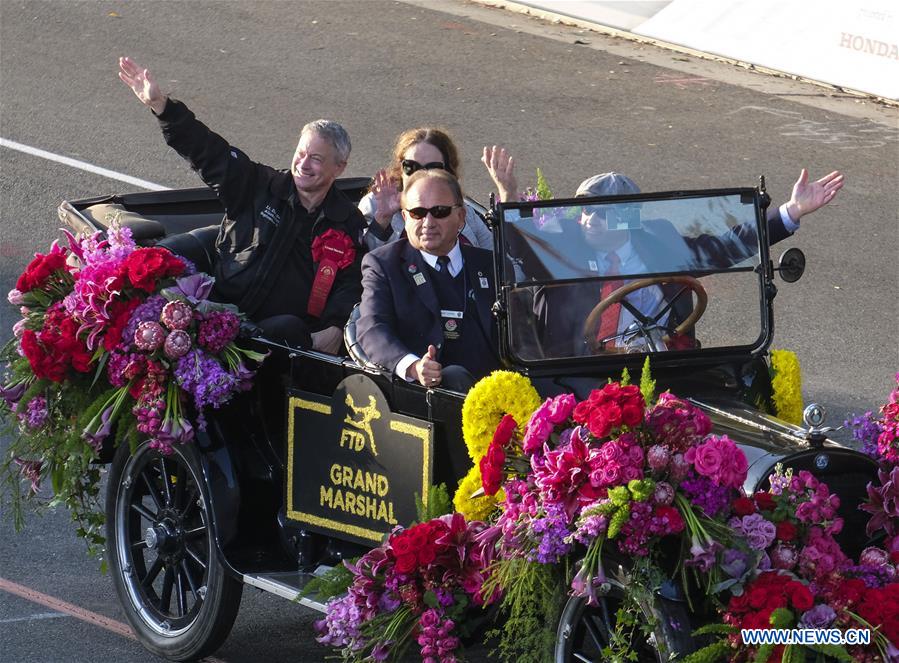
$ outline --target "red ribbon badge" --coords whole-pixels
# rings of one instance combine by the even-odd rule
[[[356,253],[355,247],[351,239],[345,232],[333,229],[329,229],[314,239],[312,246],[312,254],[313,262],[319,263],[318,269],[313,282],[307,308],[309,314],[316,317],[320,317],[339,270],[347,267],[353,263]]]

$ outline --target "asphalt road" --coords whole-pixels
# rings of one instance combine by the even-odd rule
[[[899,112],[811,85],[785,80],[463,2],[404,3],[375,0],[356,2],[0,2],[0,137],[170,187],[196,186],[197,176],[163,143],[154,119],[116,78],[116,58],[125,53],[150,66],[165,89],[188,103],[198,116],[260,162],[287,165],[302,123],[318,117],[336,118],[348,128],[355,144],[347,175],[369,175],[386,161],[393,138],[404,128],[426,123],[447,126],[461,147],[467,193],[485,201],[490,183],[478,160],[483,144],[506,144],[514,153],[522,186],[540,166],[557,195],[569,195],[586,176],[613,169],[630,174],[646,191],[752,185],[763,172],[775,201],[784,201],[802,165],[816,177],[840,168],[848,183],[834,204],[803,221],[800,233],[778,247],[801,246],[809,265],[801,282],[779,288],[775,346],[796,350],[802,365],[805,397],[824,403],[837,423],[849,412],[875,407],[887,394],[899,362],[896,301],[899,192]],[[8,290],[31,255],[57,235],[56,207],[61,200],[135,189],[128,184],[0,146],[0,290]],[[27,530],[16,536],[4,516],[0,538],[0,577],[115,620],[124,621],[110,582],[84,554],[64,513],[29,519]],[[153,659],[129,638],[0,589],[0,661],[145,661]],[[258,660],[320,660],[326,652],[311,637],[312,612],[248,589],[235,629],[216,657],[227,662]],[[0,333],[6,338],[17,313],[7,305],[0,307]]]

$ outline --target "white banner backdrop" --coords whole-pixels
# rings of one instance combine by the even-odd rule
[[[673,0],[669,5],[631,31],[638,34],[695,49],[899,101],[899,4],[894,0]]]

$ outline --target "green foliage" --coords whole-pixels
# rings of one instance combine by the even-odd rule
[[[782,655],[781,663],[805,663],[806,659],[806,652],[805,647],[793,645],[786,645]]]
[[[565,576],[557,565],[546,565],[520,558],[498,560],[491,569],[491,576],[485,583],[482,591],[485,596],[491,596],[496,589],[501,587],[505,591],[499,607],[500,612],[505,618],[503,625],[488,632],[487,638],[498,638],[498,647],[490,653],[504,660],[525,663],[540,663],[551,660],[555,643],[555,630],[565,598]]]
[[[710,623],[695,629],[692,633],[693,636],[698,636],[714,634],[728,635],[739,632],[738,631],[737,627],[728,624],[720,623]]]
[[[774,628],[783,629],[793,626],[795,617],[792,611],[786,608],[781,607],[774,610],[770,615],[769,622]]]
[[[297,600],[302,597],[314,597],[318,600],[323,601],[346,593],[353,581],[354,575],[343,563],[338,565],[317,576],[307,583],[298,596]],[[358,562],[358,557],[351,562]]]
[[[445,483],[437,485],[432,485],[429,492],[429,502],[425,506],[418,492],[414,494],[417,518],[418,523],[426,522],[446,514],[452,513],[453,509],[452,498]]]
[[[539,166],[536,171],[536,191],[538,200],[548,200],[553,198],[552,192]]]
[[[681,663],[714,663],[727,660],[728,655],[732,652],[727,639],[721,639],[688,655],[682,659]],[[713,627],[719,625],[709,625]],[[694,634],[698,633],[699,629]]]
[[[621,378],[619,382],[620,386],[627,386],[631,384],[631,379],[630,374],[626,366],[622,371]]]
[[[770,644],[760,645],[753,660],[753,663],[767,663],[773,652],[775,648],[775,645]]]
[[[640,390],[648,407],[651,406],[655,401],[655,395],[656,381],[652,378],[649,357],[646,357],[641,373]]]
[[[840,645],[826,644],[808,644],[804,647],[811,651],[822,654],[827,657],[835,659],[847,663],[851,663],[854,659],[847,651],[844,646]]]

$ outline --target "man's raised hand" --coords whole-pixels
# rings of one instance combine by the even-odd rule
[[[839,171],[834,171],[815,181],[809,182],[808,170],[803,168],[798,179],[794,185],[791,197],[787,204],[787,210],[791,218],[795,221],[829,203],[843,186],[844,182],[844,175]]]
[[[140,66],[129,57],[125,56],[119,59],[119,78],[130,87],[139,100],[154,111],[157,115],[162,113],[167,103],[167,96],[163,94],[149,70]]]

